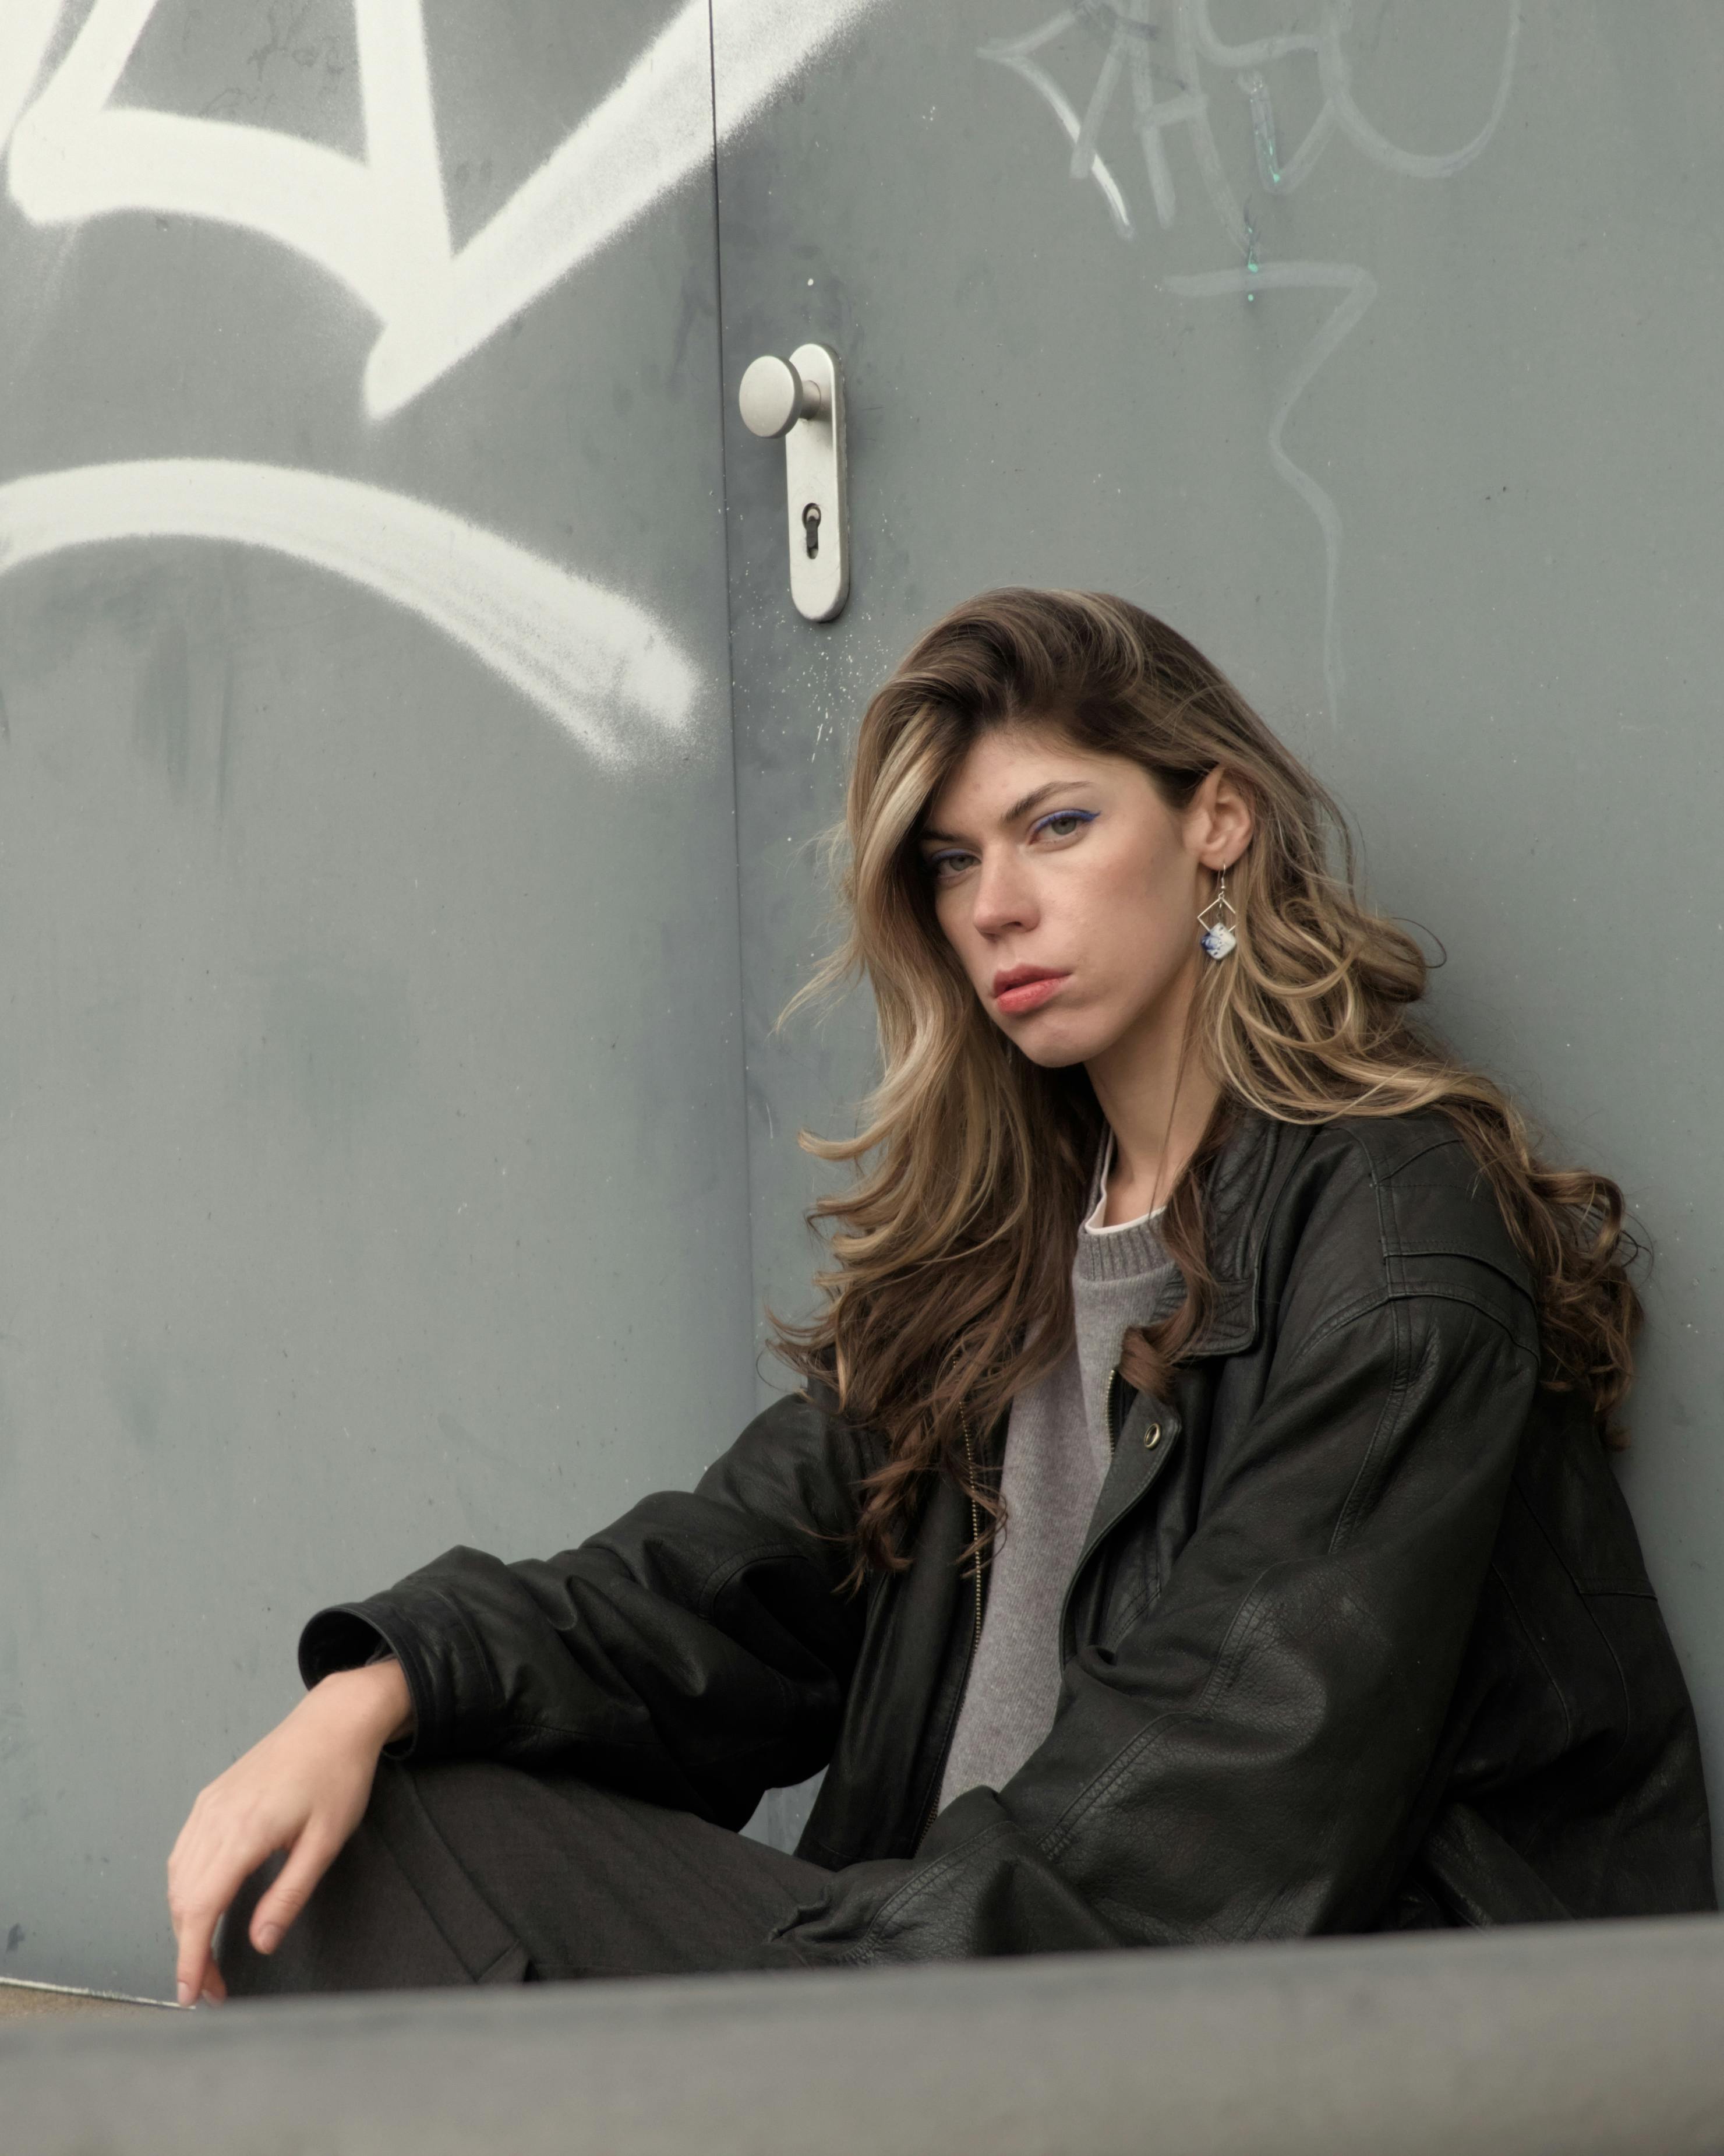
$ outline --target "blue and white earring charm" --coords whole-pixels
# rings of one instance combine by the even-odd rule
[[[1216,892],[1208,905],[1200,910],[1198,918],[1203,932],[1200,940],[1200,947],[1212,961],[1219,962],[1230,954],[1236,947],[1235,911],[1226,895],[1226,870],[1224,865],[1219,871]]]

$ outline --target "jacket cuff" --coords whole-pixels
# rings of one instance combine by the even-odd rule
[[[452,1714],[439,1712],[438,1690],[425,1658],[402,1614],[381,1598],[374,1601],[333,1606],[319,1612],[305,1625],[299,1641],[298,1659],[301,1678],[309,1689],[331,1673],[364,1666],[394,1656],[407,1681],[414,1715],[414,1728],[408,1737],[385,1746],[386,1757],[426,1758],[448,1750]]]

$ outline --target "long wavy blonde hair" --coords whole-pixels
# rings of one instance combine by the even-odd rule
[[[1171,1197],[1162,1229],[1188,1291],[1170,1318],[1126,1337],[1124,1376],[1156,1391],[1198,1337],[1213,1297],[1203,1238],[1206,1175],[1239,1104],[1291,1123],[1439,1109],[1452,1120],[1491,1186],[1536,1284],[1547,1385],[1588,1394],[1603,1435],[1630,1380],[1639,1304],[1626,1269],[1635,1254],[1619,1187],[1601,1174],[1545,1165],[1515,1104],[1408,1019],[1426,987],[1427,963],[1412,937],[1360,901],[1348,829],[1337,805],[1214,665],[1176,631],[1133,604],[1107,594],[1013,588],[981,594],[927,630],[872,699],[862,719],[836,850],[836,881],[849,932],[792,1006],[865,976],[873,989],[883,1072],[851,1139],[800,1138],[808,1152],[855,1168],[849,1187],[818,1202],[809,1219],[830,1232],[819,1312],[803,1326],[773,1321],[777,1350],[800,1373],[834,1387],[844,1413],[885,1435],[888,1460],[864,1488],[858,1568],[901,1566],[902,1528],[933,1476],[944,1472],[998,1517],[995,1479],[976,1467],[967,1430],[985,1428],[1068,1350],[1073,1329],[1070,1276],[1079,1220],[1103,1124],[1084,1070],[1044,1070],[1026,1059],[988,1018],[938,926],[916,836],[927,808],[980,734],[1016,721],[1052,726],[1081,749],[1130,757],[1177,814],[1219,765],[1249,799],[1255,834],[1229,877],[1238,946],[1224,963],[1204,967],[1193,1007],[1191,1044],[1221,1091],[1216,1114]]]

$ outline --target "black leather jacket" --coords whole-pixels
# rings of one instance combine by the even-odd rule
[[[829,1769],[798,1853],[832,1869],[831,1886],[780,1935],[787,1958],[837,1964],[1713,1908],[1708,1820],[1692,1712],[1623,1500],[1584,1407],[1537,1385],[1535,1316],[1525,1270],[1453,1126],[1428,1114],[1306,1127],[1243,1117],[1213,1173],[1208,1235],[1220,1291],[1212,1323],[1166,1399],[1138,1395],[1127,1411],[1062,1618],[1063,1691],[1049,1738],[1001,1789],[973,1789],[928,1823],[980,1620],[979,1582],[956,1563],[972,1530],[968,1502],[941,1481],[921,1509],[911,1569],[844,1595],[858,1481],[880,1460],[879,1441],[809,1399],[787,1398],[758,1417],[691,1491],[655,1495],[571,1553],[516,1565],[459,1548],[375,1599],[319,1614],[300,1646],[308,1681],[388,1644],[402,1660],[418,1713],[418,1755],[475,1754],[567,1768],[734,1827],[767,1789]]]

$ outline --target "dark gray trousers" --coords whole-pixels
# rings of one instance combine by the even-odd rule
[[[384,1989],[796,1967],[795,1956],[767,1943],[767,1933],[817,1894],[829,1876],[820,1868],[683,1813],[604,1790],[572,1776],[534,1774],[487,1762],[453,1762],[416,1768],[382,1762],[365,1818],[273,1956],[259,1956],[246,1937],[254,1907],[281,1862],[275,1859],[246,1881],[224,1924],[218,1958],[233,1995]]]

